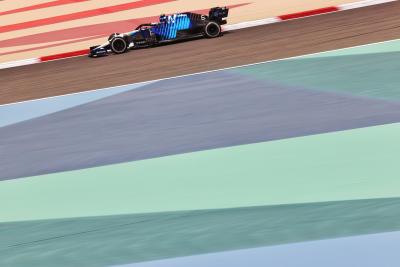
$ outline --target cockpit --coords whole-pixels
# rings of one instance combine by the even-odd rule
[[[165,24],[168,22],[168,16],[164,15],[166,14],[161,14],[159,19],[160,23]]]

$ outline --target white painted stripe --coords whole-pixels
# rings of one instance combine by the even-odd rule
[[[39,63],[40,63],[40,60],[37,58],[30,58],[32,59],[28,59],[16,61],[1,63],[0,64],[0,69],[4,69],[8,68],[17,67],[21,66],[34,64]]]
[[[114,89],[127,86],[132,86],[140,84],[144,85],[147,83],[156,83],[154,82],[169,80],[179,78],[187,77],[204,74],[227,70],[230,70],[244,67],[260,65],[266,63],[282,61],[287,60],[297,59],[333,52],[347,50],[347,49],[365,47],[378,44],[382,44],[391,42],[400,41],[400,39],[393,39],[395,40],[390,40],[372,43],[361,45],[354,46],[331,50],[326,51],[307,54],[302,55],[298,56],[284,58],[253,63],[218,69],[200,72],[189,74],[181,75],[165,78],[158,79],[147,81],[136,83],[121,85],[113,87],[97,89],[93,90],[88,90],[92,92],[103,90],[107,90]],[[65,94],[63,95],[46,97],[44,98],[40,98],[31,100],[27,100],[18,102],[4,104],[0,105],[1,106],[13,105],[21,103],[35,101],[39,101],[45,99],[58,97],[63,96],[70,95],[72,94]],[[83,94],[89,91],[83,91],[84,92],[71,93],[74,94]]]
[[[344,4],[342,4],[338,6],[339,10],[346,10],[360,8],[375,5],[391,2],[398,1],[396,0],[363,0],[365,1],[360,1],[352,3]]]
[[[253,21],[244,22],[236,24],[228,25],[224,26],[223,29],[223,30],[228,31],[232,31],[247,28],[253,27],[270,24],[276,23],[281,21],[281,19],[277,17],[273,17],[275,18],[269,18]]]

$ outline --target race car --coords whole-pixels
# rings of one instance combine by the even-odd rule
[[[163,43],[200,37],[215,38],[222,35],[221,25],[226,24],[229,11],[228,7],[217,7],[210,9],[208,16],[189,12],[183,13],[178,13],[170,15],[161,15],[158,23],[140,24],[134,31],[122,34],[118,33],[114,33],[109,36],[108,40],[105,44],[90,47],[89,57],[98,57],[105,56],[112,52],[116,54],[121,54],[126,52],[131,49],[156,46]]]

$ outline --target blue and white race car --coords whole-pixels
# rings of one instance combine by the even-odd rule
[[[89,57],[95,57],[106,56],[110,51],[116,54],[121,54],[126,52],[130,49],[146,47],[151,47],[162,43],[200,37],[213,38],[221,36],[221,26],[227,23],[226,19],[228,16],[229,9],[226,7],[215,7],[210,10],[208,16],[189,12],[183,13],[179,13],[167,16],[161,14],[159,22],[139,25],[134,31],[122,34],[118,33],[114,33],[109,36],[107,44],[90,47]]]

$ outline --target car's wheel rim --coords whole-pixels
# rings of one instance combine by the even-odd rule
[[[207,31],[209,35],[214,37],[215,36],[219,35],[220,31],[218,25],[214,24],[209,24],[207,28]]]
[[[126,42],[124,40],[120,39],[115,39],[117,40],[114,40],[112,45],[115,52],[120,53],[124,52],[126,48]]]

